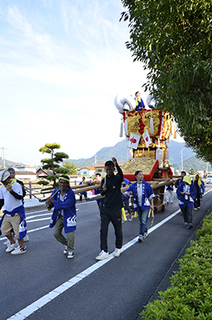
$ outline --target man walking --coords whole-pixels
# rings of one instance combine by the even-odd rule
[[[175,186],[177,189],[182,182],[183,182],[183,178],[186,176],[186,172],[185,171],[181,171],[181,177],[175,182]]]
[[[12,181],[19,183],[21,185],[23,193],[23,199],[22,197],[23,204],[24,206],[24,198],[26,195],[26,190],[24,184],[21,180],[16,179],[15,174],[16,176],[16,173],[14,169],[15,168],[9,167],[7,170],[9,171],[11,180]],[[27,233],[23,240],[25,242],[29,241],[29,237]],[[10,243],[7,243],[9,242],[5,243],[7,245]]]
[[[129,195],[130,190],[131,191],[133,192],[134,202],[134,210],[138,212],[139,221],[140,227],[139,232],[138,241],[141,242],[146,238],[148,234],[147,229],[147,225],[149,208],[153,209],[154,211],[154,206],[153,199],[155,196],[152,189],[151,185],[147,182],[143,180],[143,171],[139,170],[135,172],[135,174],[136,182],[129,187],[125,193]]]
[[[101,212],[103,204],[103,200],[105,199],[101,198],[99,199],[97,199],[97,204],[99,208],[100,213]],[[98,183],[97,184],[101,182],[101,175],[100,173],[96,173],[95,178],[95,179],[94,183]],[[94,189],[94,194],[97,195],[101,193],[101,188],[99,187],[98,189]]]
[[[82,196],[84,195],[85,200],[87,201],[87,191],[80,193],[80,200],[78,201],[82,202]],[[85,177],[82,177],[82,181],[78,184],[81,185],[85,184],[86,187],[86,184]]]
[[[189,229],[193,228],[192,219],[192,213],[194,205],[194,200],[196,197],[196,189],[192,181],[191,180],[190,176],[184,176],[183,181],[178,187],[176,192],[178,197],[179,205],[181,209],[183,216],[185,227]]]
[[[53,234],[56,239],[65,246],[63,252],[67,257],[69,259],[74,257],[74,244],[75,240],[76,220],[76,202],[75,195],[69,184],[69,177],[65,175],[61,175],[59,179],[59,188],[55,189],[51,196],[46,200],[46,204],[48,208],[55,207],[51,219],[50,224],[50,228],[54,227],[54,231]],[[65,232],[66,238],[62,233],[63,227]]]
[[[6,252],[11,252],[12,255],[18,254],[26,253],[26,249],[23,244],[23,239],[26,234],[26,227],[25,212],[22,199],[23,199],[23,192],[22,188],[20,184],[16,182],[12,183],[11,180],[10,173],[6,170],[0,172],[0,180],[2,183],[0,190],[0,210],[4,204],[4,214],[0,222],[1,233],[9,239],[10,243],[7,247]],[[11,229],[13,229],[15,235],[18,241],[18,243],[14,241],[13,233],[11,233]]]
[[[119,257],[121,252],[123,235],[122,237],[122,222],[121,209],[123,206],[121,190],[121,184],[123,180],[123,175],[122,171],[117,162],[116,158],[112,157],[112,161],[110,160],[105,163],[105,168],[106,176],[101,182],[101,195],[105,196],[101,213],[101,220],[100,241],[100,245],[101,251],[95,260],[101,260],[105,259],[109,257],[107,240],[108,230],[109,223],[112,222],[115,230],[115,234],[116,238],[114,256]],[[118,174],[114,176],[115,167],[117,168]]]

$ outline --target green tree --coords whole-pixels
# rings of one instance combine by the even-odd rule
[[[195,175],[197,171],[194,170],[194,168],[191,168],[188,173],[190,174],[188,175]]]
[[[175,118],[188,147],[192,147],[199,157],[211,163],[212,163],[212,76],[212,52],[211,48],[212,30],[212,0],[200,0],[196,1],[192,0],[122,0],[123,5],[127,10],[121,13],[121,20],[129,20],[130,40],[126,44],[127,48],[131,50],[135,61],[136,60],[144,62],[144,68],[149,70],[145,85],[145,90],[149,90],[153,95],[157,102],[157,107],[169,111]]]
[[[78,173],[78,167],[73,163],[75,162],[71,162],[67,160],[68,161],[63,162],[63,164],[62,164],[64,168],[68,170],[68,173],[74,175]]]
[[[48,143],[46,144],[38,150],[43,153],[47,153],[51,155],[51,158],[45,158],[41,160],[42,164],[43,162],[42,169],[46,170],[50,170],[52,171],[52,175],[47,176],[46,180],[41,180],[37,183],[43,185],[48,185],[50,181],[52,184],[53,182],[53,187],[54,189],[57,185],[57,180],[59,177],[58,173],[59,174],[67,174],[68,170],[60,167],[59,163],[63,162],[63,160],[68,158],[69,157],[66,153],[60,152],[55,152],[55,149],[60,149],[60,145],[56,143]]]

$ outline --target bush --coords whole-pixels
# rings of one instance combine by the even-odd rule
[[[212,319],[212,213],[204,219],[202,229],[197,231],[197,237],[196,241],[191,241],[191,246],[186,251],[185,256],[181,259],[179,259],[180,265],[180,270],[171,279],[171,286],[164,292],[159,292],[160,299],[148,304],[145,308],[147,309],[141,313],[142,319],[155,320],[185,319],[190,320],[196,319],[207,320]]]

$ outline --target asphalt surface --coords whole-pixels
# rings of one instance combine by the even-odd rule
[[[193,222],[194,228],[190,230],[184,228],[183,216],[179,213],[163,224],[164,220],[179,209],[175,195],[174,203],[169,205],[164,212],[157,212],[154,218],[154,225],[150,227],[151,219],[149,219],[150,234],[143,243],[138,243],[136,238],[139,228],[137,218],[123,224],[124,250],[119,258],[110,258],[106,263],[96,262],[95,258],[100,251],[99,246],[99,235],[100,223],[98,207],[95,201],[77,204],[78,225],[76,233],[75,254],[74,259],[67,259],[63,254],[63,246],[55,240],[52,234],[53,230],[48,228],[51,212],[44,210],[27,212],[27,222],[30,241],[26,243],[27,251],[24,255],[13,256],[5,252],[4,239],[0,236],[0,259],[1,263],[0,272],[0,319],[23,319],[25,314],[27,319],[63,319],[88,320],[95,319],[133,320],[138,318],[143,306],[157,298],[159,290],[164,290],[169,284],[169,277],[178,267],[177,259],[182,256],[201,224],[202,220],[212,206],[212,193],[208,192],[204,197],[201,205],[201,209],[193,212]],[[110,225],[108,237],[109,251],[113,253],[115,240],[112,224]],[[62,284],[63,292],[58,294]],[[206,190],[212,189],[210,184]],[[37,302],[37,312],[34,306]],[[44,303],[46,298],[48,303]]]

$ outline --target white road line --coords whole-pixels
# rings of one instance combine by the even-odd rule
[[[49,228],[49,225],[45,226],[44,226],[33,229],[29,231],[27,231],[28,235],[30,233],[36,232],[34,231],[39,231],[43,229]]]
[[[37,214],[29,217],[27,215],[26,220],[27,222],[29,220],[37,217],[48,216],[52,215],[52,213],[45,213],[41,214]]]
[[[35,212],[38,213],[42,212],[40,213],[45,212],[48,210],[46,209],[42,209],[44,210],[38,210],[27,212],[26,213],[27,216],[30,216],[31,214],[35,214]],[[25,211],[27,209],[25,206]]]
[[[49,220],[50,222],[50,217],[46,217],[48,218],[44,218],[32,220],[27,220],[27,224],[31,223],[32,222],[36,222],[40,221]]]
[[[6,320],[21,320],[26,318],[39,309],[72,287],[79,282],[110,261],[114,258],[113,254],[110,254],[108,259],[103,260],[97,262],[80,273],[62,284],[39,299],[32,303],[28,306]],[[153,227],[149,229],[148,233],[150,233],[160,227],[168,221],[177,215],[181,210],[178,210],[172,214],[168,217]],[[138,241],[137,237],[132,240],[123,246],[121,251],[123,252],[132,246]]]

